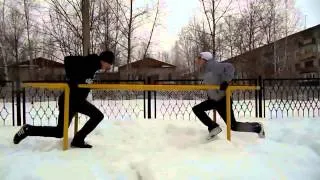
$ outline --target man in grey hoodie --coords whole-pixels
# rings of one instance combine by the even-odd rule
[[[217,62],[214,56],[209,52],[201,52],[199,57],[196,60],[196,64],[203,68],[204,72],[203,76],[204,84],[217,85],[221,85],[219,90],[207,90],[208,100],[205,101],[193,107],[193,111],[203,124],[208,127],[209,134],[208,139],[210,139],[214,137],[222,131],[222,130],[216,122],[212,121],[205,111],[211,110],[216,109],[226,124],[226,96],[225,91],[232,80],[234,78],[235,70],[232,64],[228,63],[223,63]],[[231,130],[235,131],[244,132],[249,132],[258,133],[259,137],[263,138],[265,135],[264,129],[261,123],[253,122],[236,122],[232,108],[232,99],[231,101]]]

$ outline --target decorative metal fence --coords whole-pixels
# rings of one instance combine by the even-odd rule
[[[263,98],[264,117],[271,118],[298,117],[320,117],[320,83],[319,85],[320,79],[318,78],[311,79],[264,79],[263,82]]]
[[[138,91],[101,90],[92,90],[87,99],[89,101],[102,111],[106,119],[114,120],[117,119],[129,119],[146,118],[146,113],[145,93]],[[27,122],[27,123],[40,126],[47,125],[56,125],[58,122],[59,109],[58,102],[58,98],[63,92],[59,90],[44,89],[28,88],[24,88],[22,98],[23,98],[22,103],[23,114],[22,118],[23,124]],[[121,83],[132,84],[144,84],[144,81],[128,80],[129,81],[124,80],[122,81],[116,80],[118,81],[99,81],[95,83],[104,83],[117,84]],[[79,114],[80,124],[88,119],[86,115]]]
[[[320,117],[320,79],[235,79],[232,84],[239,85],[259,85],[262,89],[259,91],[235,91],[232,96],[234,113],[237,118],[264,117],[268,119],[277,118],[304,117]],[[153,118],[159,119],[196,120],[196,118],[192,111],[193,106],[207,99],[206,91],[159,91],[155,92],[108,90],[92,90],[91,94],[88,99],[91,102],[105,114],[105,118],[111,120]],[[0,83],[0,118],[3,125],[20,125],[26,123],[37,125],[57,125],[58,109],[58,99],[62,92],[57,90],[43,89],[24,88],[17,90],[15,83],[10,81]],[[202,84],[202,80],[163,80],[155,82],[158,84]],[[145,81],[122,81],[116,80],[114,81],[101,81],[97,83],[122,83],[145,84]],[[80,123],[88,117],[80,115]],[[208,111],[209,117],[213,116],[213,111]]]
[[[176,119],[191,120],[195,120],[196,118],[192,111],[192,107],[201,102],[207,99],[207,95],[206,91],[185,91],[181,92],[171,91],[165,91],[163,92],[154,92],[154,117],[164,119]],[[250,91],[235,91],[232,96],[233,102],[233,107],[234,113],[236,117],[258,117],[258,92]],[[155,83],[160,84],[203,84],[202,80],[160,80]],[[257,80],[255,79],[237,79],[233,81],[233,85],[258,85]],[[213,117],[213,111],[209,111],[207,112],[210,117]]]
[[[14,90],[14,86],[13,82],[9,81],[1,81],[0,84],[1,84],[0,89],[0,117],[2,121],[1,122],[2,125],[14,125],[16,124],[15,119],[15,107],[14,109],[15,98],[14,94],[15,94]]]

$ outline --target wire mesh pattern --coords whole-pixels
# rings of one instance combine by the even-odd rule
[[[262,80],[254,79],[239,79],[233,81],[233,85],[261,85],[262,91],[234,91],[232,96],[233,102],[233,110],[236,118],[257,117],[258,109],[261,111],[262,116],[268,119],[276,118],[299,117],[320,117],[320,79],[266,79]],[[105,120],[122,120],[148,118],[153,118],[169,120],[198,120],[192,111],[192,107],[202,102],[207,99],[207,95],[206,91],[159,91],[155,92],[112,90],[92,90],[88,97],[88,101],[94,104],[105,116]],[[54,126],[57,124],[59,112],[58,99],[63,90],[40,89],[34,88],[25,88],[23,92],[15,90],[13,82],[6,82],[0,86],[0,116],[2,125],[16,125],[16,120],[20,112],[25,123],[41,126]],[[202,80],[164,80],[162,81],[157,81],[157,84],[202,84]],[[114,81],[120,83],[144,84],[144,81]],[[80,124],[83,124],[89,117],[79,114]],[[209,117],[213,117],[213,111],[207,111]],[[107,81],[98,83],[115,83]],[[18,107],[23,109],[17,112]],[[17,101],[21,97],[23,101]],[[217,118],[221,117],[217,114]],[[21,107],[18,106],[21,102]]]
[[[299,117],[320,117],[320,85],[307,85],[308,80],[304,79],[279,79],[275,80],[271,79],[267,79],[263,81],[264,85],[264,96],[266,112],[265,116],[269,118]],[[312,78],[313,82],[320,81],[320,79],[313,79]]]
[[[157,118],[170,119],[176,119],[195,120],[197,119],[192,110],[192,107],[208,99],[206,91],[179,91],[170,92],[166,91],[162,92],[158,92],[154,93],[154,104],[155,108],[154,112]],[[233,109],[235,117],[255,117],[257,113],[256,106],[256,91],[235,91],[232,96],[233,102]],[[203,84],[201,80],[163,80],[158,82],[158,84]],[[234,81],[232,85],[256,85],[256,79],[243,79]],[[213,118],[213,111],[207,111],[208,116]]]
[[[232,95],[233,105],[233,109],[235,117],[241,118],[252,117],[256,117],[257,115],[257,105],[258,97],[257,95],[258,91],[254,91],[246,90],[245,91],[241,90],[235,90],[237,91],[233,91]],[[231,85],[246,85],[257,86],[258,84],[256,79],[237,79],[233,81]]]
[[[3,81],[1,82],[0,93],[0,112],[1,124],[4,125],[10,125],[14,124],[14,111],[13,113],[14,107],[14,98],[12,90],[13,90],[13,82],[9,82]]]
[[[121,120],[130,119],[145,118],[145,103],[144,92],[138,91],[125,91],[111,90],[113,91],[105,90],[91,90],[87,99],[91,103],[95,105],[105,116],[105,120]],[[59,97],[63,91],[46,89],[30,88],[26,88],[25,91],[26,96],[24,106],[25,104],[25,116],[26,122],[33,125],[42,126],[53,126],[57,125],[58,121],[59,110],[58,101]],[[89,118],[84,115],[79,113],[79,121],[82,126]],[[103,81],[98,83],[104,83]],[[115,83],[113,82],[107,82],[110,83]]]
[[[61,90],[42,89],[34,88],[25,88],[25,104],[24,102],[25,109],[24,116],[26,123],[38,126],[46,126],[57,125],[59,112],[58,100],[63,91]]]
[[[110,120],[122,120],[129,119],[144,118],[145,114],[145,105],[144,92],[140,91],[129,91],[111,90],[113,91],[105,90],[94,90],[93,92],[92,90],[93,97],[92,95],[93,99],[92,103],[99,109],[100,109],[105,116],[105,119]]]
[[[207,99],[207,96],[205,92],[201,91],[185,91],[181,92],[175,91],[160,91],[154,93],[155,97],[154,101],[155,111],[154,109],[155,117],[159,119],[174,120],[196,120],[196,116],[194,114],[192,110],[192,107],[198,104]],[[211,117],[213,117],[213,111],[208,111],[207,114]]]

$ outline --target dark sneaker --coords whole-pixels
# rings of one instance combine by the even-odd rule
[[[92,145],[88,144],[83,141],[72,141],[71,143],[71,147],[78,148],[92,148]]]
[[[29,132],[30,125],[26,124],[22,126],[20,130],[16,133],[13,139],[14,144],[18,144],[24,139],[28,136],[28,132]]]
[[[217,135],[222,132],[222,129],[218,126],[216,127],[210,131],[208,137],[207,138],[208,140],[211,139]]]

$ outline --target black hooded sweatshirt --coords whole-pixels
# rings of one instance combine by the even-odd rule
[[[77,85],[80,84],[85,84],[87,79],[93,79],[94,76],[97,71],[101,68],[100,59],[98,55],[94,54],[91,54],[87,56],[68,56],[64,58],[64,61],[66,76],[67,81],[70,87],[70,97],[74,100],[85,100],[87,97],[90,91],[90,89],[84,88],[78,88]]]

